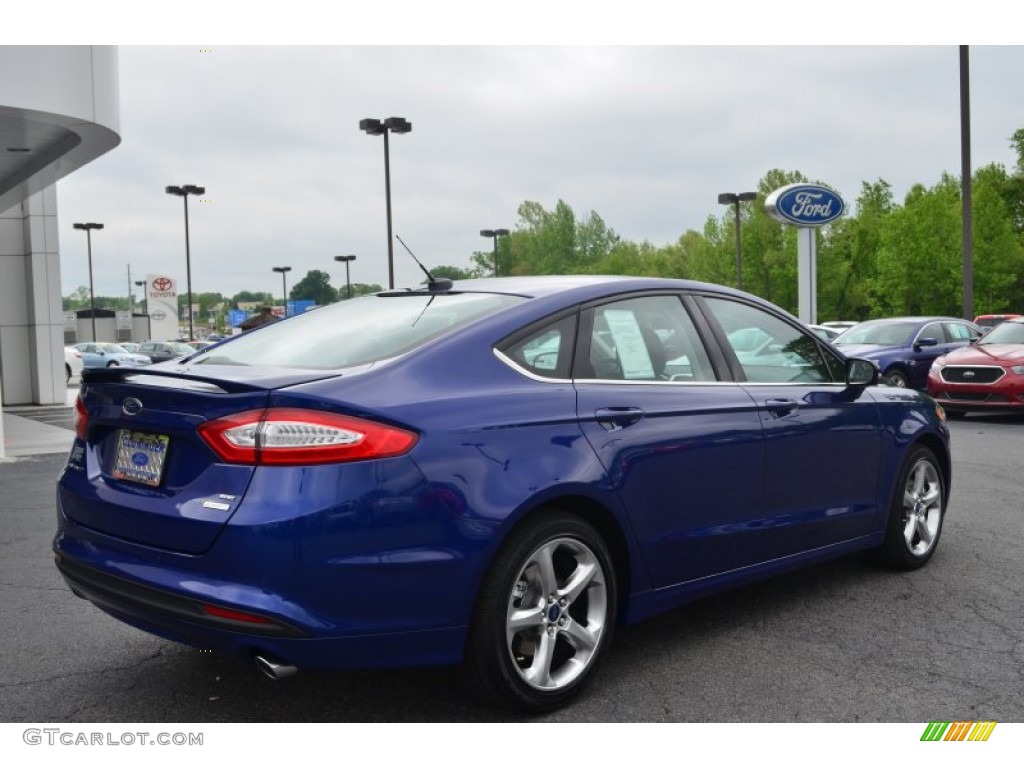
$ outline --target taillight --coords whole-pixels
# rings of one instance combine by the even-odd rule
[[[89,417],[80,393],[75,402],[75,431],[78,438],[86,440],[88,429],[88,423]]]
[[[206,422],[198,427],[199,434],[221,460],[228,463],[256,465],[301,465],[335,463],[394,457],[408,452],[418,440],[417,434],[402,429],[362,419],[314,410],[287,408],[272,408],[264,410],[252,410]]]

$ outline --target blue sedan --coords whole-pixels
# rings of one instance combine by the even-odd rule
[[[591,681],[618,625],[635,623],[708,594],[848,553],[868,550],[889,567],[911,571],[926,564],[937,549],[952,479],[944,412],[925,394],[879,386],[875,364],[843,356],[784,311],[747,294],[711,285],[672,280],[568,276],[431,283],[346,301],[235,337],[172,367],[88,370],[76,407],[76,439],[58,483],[57,565],[72,591],[123,622],[172,640],[236,655],[277,679],[306,668],[460,664],[472,689],[508,706],[538,712],[564,706]]]
[[[928,372],[933,361],[957,348],[969,345],[981,337],[983,331],[973,323],[952,317],[902,317],[867,321],[859,324],[841,334],[832,342],[845,354],[875,361],[887,382],[892,386],[922,389],[926,388]]]

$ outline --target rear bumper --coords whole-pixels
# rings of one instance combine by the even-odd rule
[[[311,627],[301,627],[270,615],[267,625],[253,625],[208,614],[201,608],[205,601],[104,572],[57,552],[57,566],[71,591],[120,621],[165,639],[202,649],[226,653],[248,662],[258,655],[271,657],[282,663],[306,669],[328,669],[447,665],[459,663],[463,655],[466,627],[328,636],[314,634]]]

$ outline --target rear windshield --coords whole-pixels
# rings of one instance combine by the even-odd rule
[[[364,365],[392,358],[411,351],[440,336],[508,306],[523,301],[523,297],[492,294],[416,294],[367,296],[341,302],[313,310],[287,320],[269,324],[211,349],[193,358],[193,364],[236,365],[333,369]]]

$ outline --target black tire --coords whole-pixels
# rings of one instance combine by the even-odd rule
[[[894,387],[908,388],[909,384],[909,380],[905,372],[899,368],[890,368],[884,375],[886,383]]]
[[[966,411],[957,409],[944,408],[946,415],[949,420],[958,420],[963,419],[966,415]]]
[[[65,364],[66,378],[66,384],[69,384],[72,374],[71,369],[69,365]]]
[[[473,690],[494,702],[532,713],[546,712],[562,707],[578,695],[591,680],[614,631],[617,607],[616,574],[606,543],[591,525],[579,517],[557,510],[543,508],[513,531],[496,556],[481,585],[467,640],[464,677]]]
[[[108,363],[106,367],[110,368],[111,367],[118,367],[119,363],[116,361],[112,361]]]
[[[929,561],[938,545],[947,502],[945,480],[937,458],[930,449],[920,446],[912,450],[905,461],[893,493],[884,543],[877,553],[882,563],[897,570],[913,570],[921,567]]]

